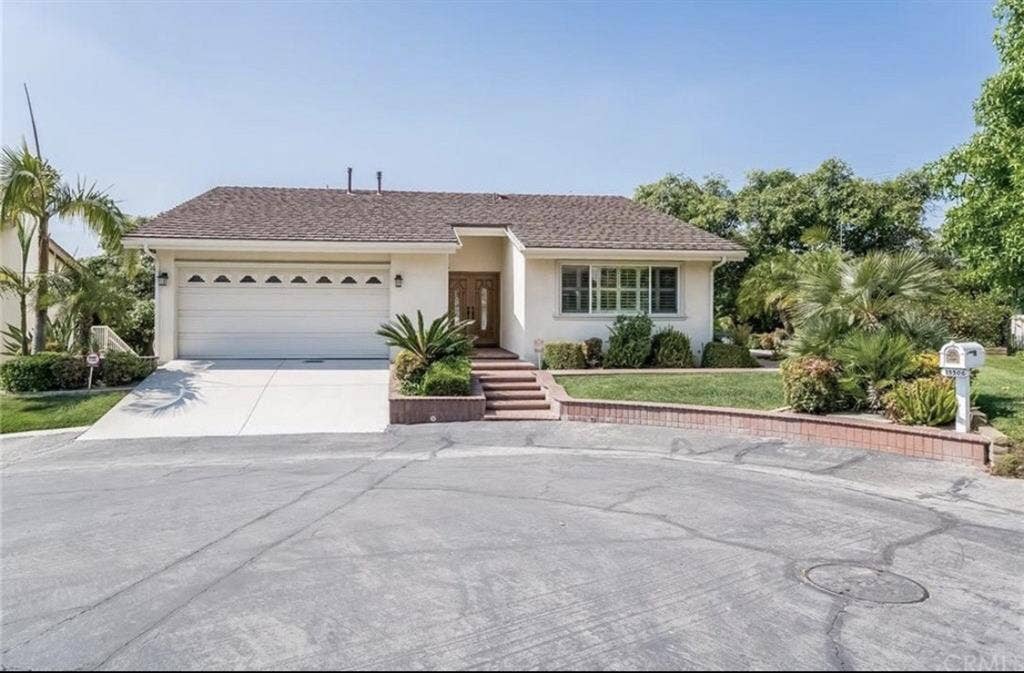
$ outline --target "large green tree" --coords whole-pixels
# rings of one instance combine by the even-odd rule
[[[0,163],[0,187],[3,191],[0,207],[0,222],[9,222],[23,218],[35,227],[38,257],[35,310],[35,327],[33,335],[33,351],[38,352],[45,350],[49,283],[49,223],[54,218],[79,219],[98,236],[105,250],[118,248],[125,226],[125,217],[111,197],[94,186],[80,181],[75,187],[64,182],[59,172],[36,152],[32,152],[24,142],[19,149],[4,147]]]
[[[755,170],[748,174],[746,184],[737,192],[733,192],[722,178],[711,177],[700,183],[683,175],[669,175],[659,181],[638,187],[635,196],[637,200],[714,233],[737,241],[746,247],[751,256],[744,263],[727,265],[719,270],[716,282],[716,312],[735,312],[741,279],[765,257],[774,257],[775,267],[786,260],[779,253],[834,247],[855,255],[863,255],[874,250],[900,250],[925,247],[930,235],[924,224],[926,209],[932,197],[931,183],[923,172],[910,172],[890,179],[879,181],[857,177],[849,166],[839,159],[828,159],[812,172],[801,174],[788,170]],[[747,317],[757,317],[758,310],[749,310],[757,301],[747,297]]]
[[[994,40],[1001,62],[1001,70],[986,81],[974,106],[978,129],[971,139],[933,166],[938,183],[954,201],[941,228],[941,243],[958,257],[965,279],[976,287],[995,290],[1011,295],[1019,306],[1024,308],[1024,0],[999,0],[995,10],[998,26]]]

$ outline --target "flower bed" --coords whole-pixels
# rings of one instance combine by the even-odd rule
[[[482,420],[486,409],[486,402],[480,382],[475,376],[471,378],[471,390],[469,396],[410,396],[401,394],[401,385],[392,368],[390,382],[389,405],[390,423],[395,424],[410,424],[440,422],[456,422]]]

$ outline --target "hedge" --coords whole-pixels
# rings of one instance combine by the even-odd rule
[[[543,351],[543,368],[560,370],[571,369],[583,369],[586,365],[586,353],[584,344],[577,342],[549,342],[544,344]]]
[[[81,388],[87,386],[88,368],[81,356],[58,352],[44,352],[25,356],[19,356],[0,364],[0,387],[11,392],[33,392]]]
[[[704,348],[701,366],[707,368],[759,368],[759,363],[750,353],[748,347],[735,344],[713,342],[707,344]]]
[[[464,357],[436,361],[430,365],[423,377],[419,387],[421,394],[425,396],[468,396],[471,391],[471,367],[470,360]]]

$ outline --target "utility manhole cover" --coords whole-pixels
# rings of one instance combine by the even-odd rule
[[[881,603],[906,604],[924,601],[929,597],[927,590],[920,584],[906,577],[887,571],[850,563],[833,563],[814,566],[804,571],[804,576],[809,583],[826,592],[836,595],[866,601]]]

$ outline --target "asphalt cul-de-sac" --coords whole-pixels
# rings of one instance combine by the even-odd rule
[[[1020,668],[1024,600],[1019,573],[1024,547],[1024,485],[967,467],[857,451],[660,428],[542,422],[400,426],[379,434],[73,441],[73,433],[3,440],[0,480],[2,575],[0,653],[5,668],[175,669],[192,668],[787,668]]]

